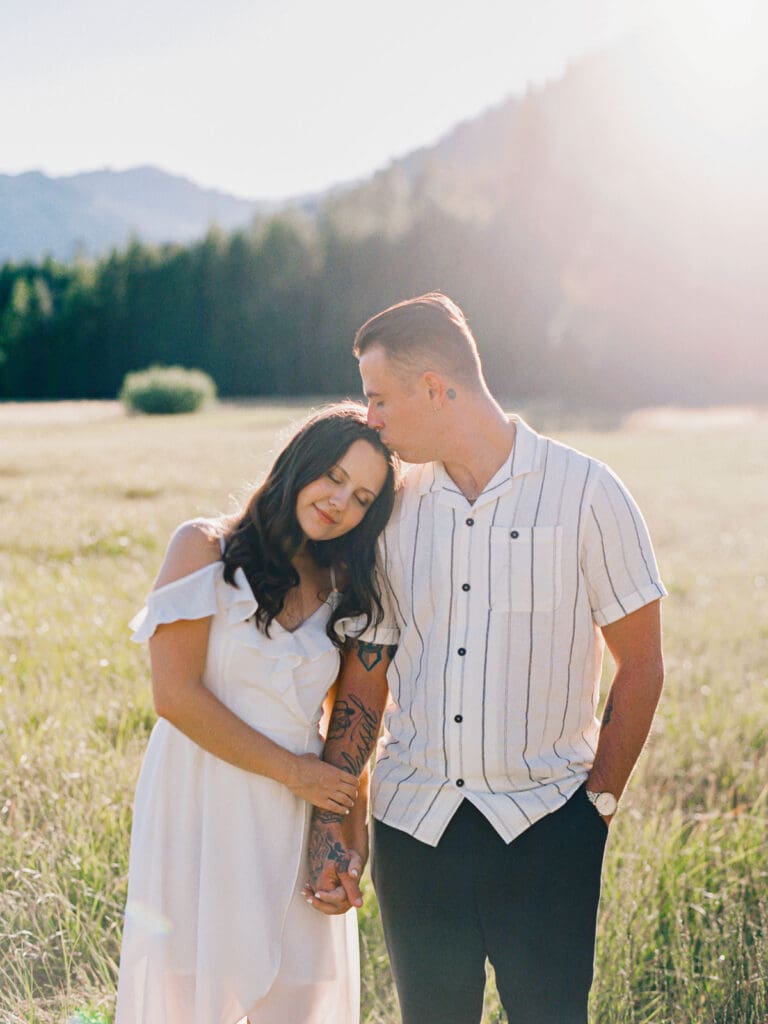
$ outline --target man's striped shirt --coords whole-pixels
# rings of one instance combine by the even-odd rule
[[[411,466],[379,546],[386,614],[383,622],[360,637],[367,642],[399,645],[388,674],[390,693],[373,781],[373,813],[376,818],[435,846],[463,797],[473,801],[507,843],[540,818],[561,806],[585,780],[593,760],[600,728],[596,717],[604,640],[598,629],[665,595],[644,520],[624,485],[605,465],[537,433],[516,416],[516,438],[510,456],[471,505],[439,463]]]

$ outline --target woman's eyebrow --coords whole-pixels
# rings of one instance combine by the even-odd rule
[[[341,463],[337,463],[334,469],[343,473],[345,477],[349,480],[350,478],[349,474],[346,470]],[[360,486],[355,489],[365,491],[370,494],[374,497],[376,497],[376,492],[369,488],[363,485]]]

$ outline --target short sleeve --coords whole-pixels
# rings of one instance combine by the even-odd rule
[[[598,465],[597,477],[585,515],[582,537],[581,560],[594,621],[599,626],[607,625],[666,595],[659,573],[647,527],[638,506],[623,483],[607,466]]]
[[[131,639],[138,644],[149,639],[160,625],[182,620],[193,620],[211,616],[218,611],[217,592],[217,581],[222,576],[224,565],[220,560],[154,590],[149,594],[146,605],[130,622],[130,628],[134,631]]]
[[[386,547],[380,537],[377,550],[377,562],[375,572],[375,580],[379,591],[383,613],[383,617],[379,625],[372,625],[362,633],[353,637],[367,643],[390,646],[398,644],[401,630],[395,612],[396,602],[391,590],[386,562],[387,558]]]

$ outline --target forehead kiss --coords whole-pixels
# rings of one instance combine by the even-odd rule
[[[360,439],[352,443],[336,463],[328,471],[331,476],[336,478],[339,484],[346,484],[350,491],[372,503],[378,495],[385,482],[388,470],[387,462],[381,451],[377,451],[368,441]]]
[[[373,346],[359,356],[359,369],[368,406],[367,419],[368,425],[377,431],[382,442],[407,462],[420,462],[431,461],[442,454],[437,445],[442,436],[435,431],[438,426],[434,412],[434,382],[440,379],[438,374],[432,371],[419,372],[414,367],[411,376],[407,375],[409,368],[398,365],[400,361],[393,362],[381,348]]]

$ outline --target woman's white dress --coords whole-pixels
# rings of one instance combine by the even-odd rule
[[[311,808],[282,784],[232,766],[207,752],[162,718],[152,732],[137,788],[131,842],[128,894],[119,978],[116,1024],[235,1024],[249,1014],[252,1024],[355,1024],[359,1019],[359,966],[356,912],[330,918],[312,909],[299,893],[306,876],[305,850]],[[292,633],[273,621],[268,639],[253,623],[257,602],[241,568],[236,573],[237,588],[224,582],[221,561],[151,592],[146,606],[132,622],[135,642],[146,641],[160,624],[213,616],[203,682],[224,704],[250,725],[297,754],[323,750],[318,728],[322,702],[338,671],[339,654],[325,633],[331,603],[327,603]]]

